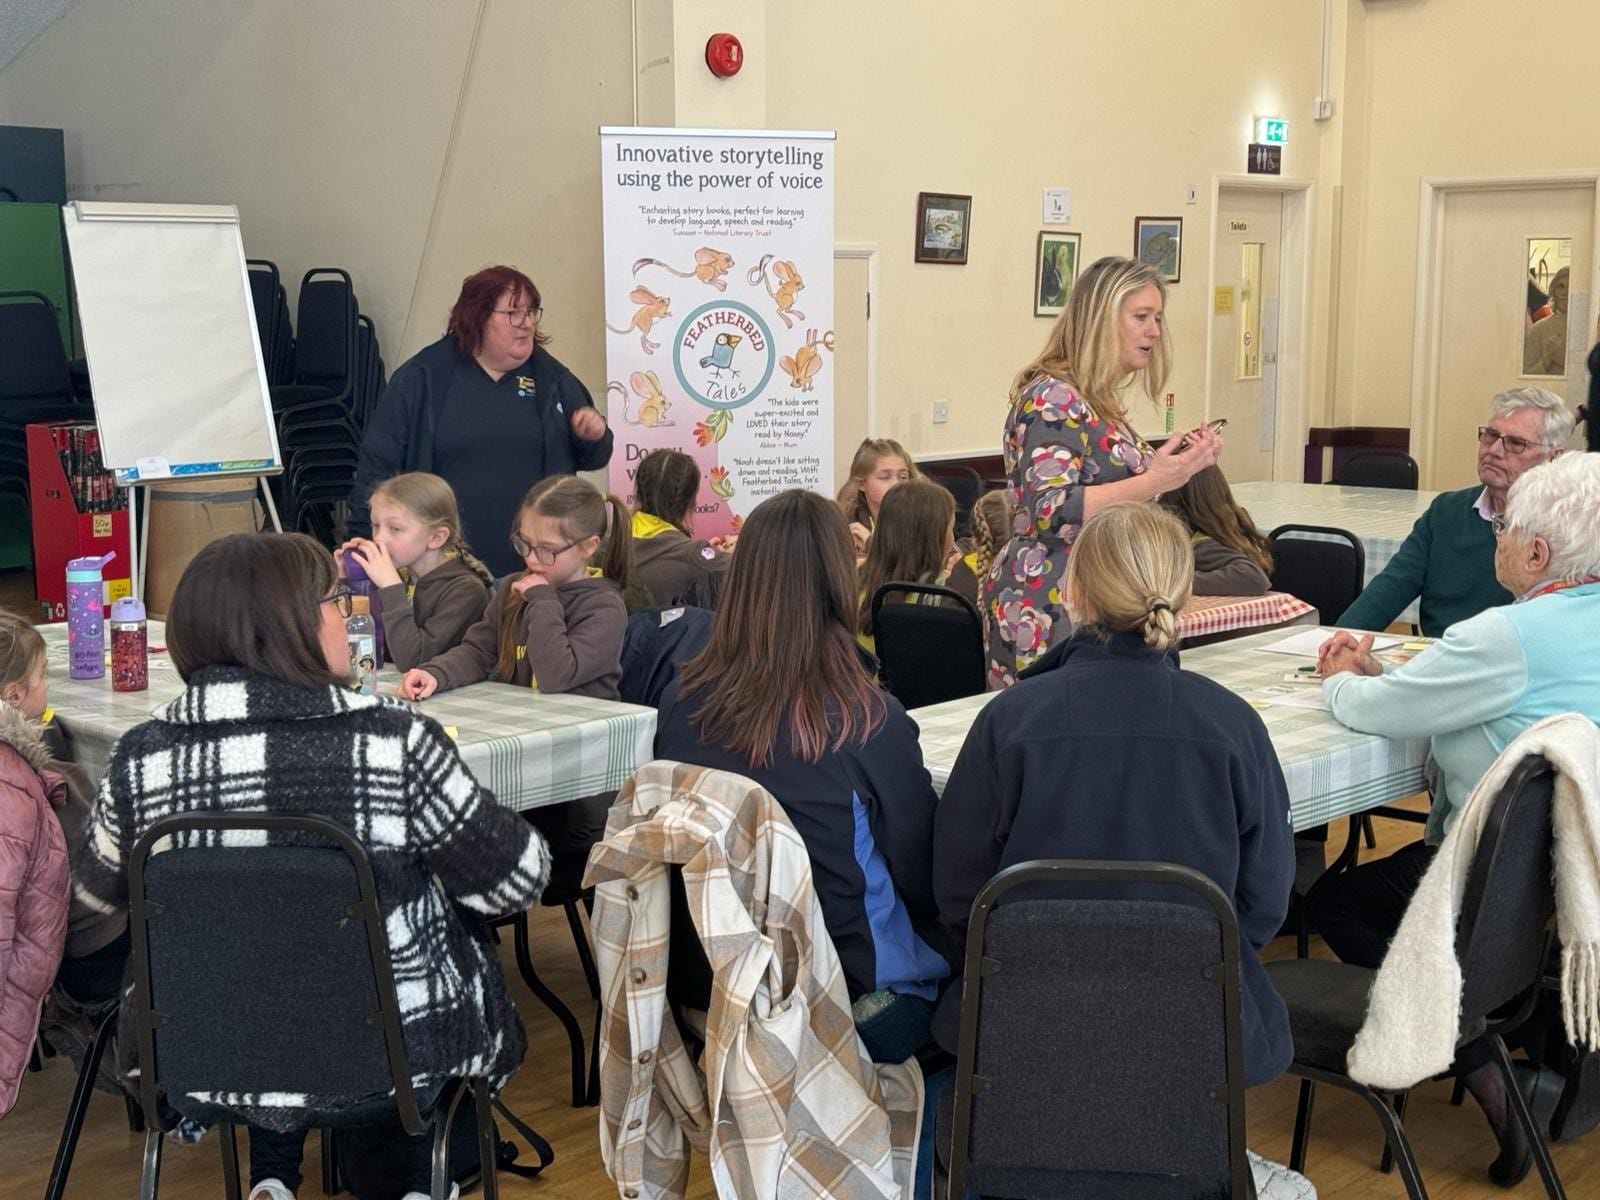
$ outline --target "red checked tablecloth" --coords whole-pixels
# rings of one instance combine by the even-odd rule
[[[1265,595],[1253,597],[1234,597],[1220,596],[1194,597],[1179,613],[1179,634],[1186,639],[1228,632],[1267,628],[1291,623],[1314,612],[1313,607],[1292,595],[1270,592]]]

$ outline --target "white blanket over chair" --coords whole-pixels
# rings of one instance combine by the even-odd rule
[[[1528,755],[1541,755],[1554,767],[1553,855],[1557,926],[1562,946],[1561,998],[1563,1020],[1569,1041],[1593,1047],[1600,1043],[1600,728],[1583,716],[1569,713],[1545,718],[1526,729],[1504,751],[1474,789],[1414,894],[1374,980],[1366,1019],[1347,1057],[1350,1078],[1373,1087],[1401,1090],[1447,1070],[1455,1058],[1463,982],[1455,951],[1456,927],[1469,868],[1493,800],[1517,765]]]

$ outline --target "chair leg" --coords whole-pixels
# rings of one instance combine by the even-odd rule
[[[1411,1147],[1398,1117],[1388,1103],[1376,1092],[1368,1088],[1361,1088],[1358,1092],[1378,1116],[1389,1144],[1393,1148],[1395,1161],[1410,1200],[1427,1200],[1427,1193],[1422,1181]]]
[[[342,1191],[337,1158],[336,1137],[332,1129],[324,1129],[319,1132],[322,1185],[324,1196],[336,1196]]]
[[[1386,1139],[1380,1158],[1379,1171],[1384,1174],[1391,1174],[1394,1159],[1392,1148]],[[1401,1091],[1394,1094],[1393,1107],[1396,1116],[1402,1123],[1404,1118],[1406,1105],[1409,1097],[1409,1091]]]
[[[226,1200],[242,1200],[241,1185],[235,1125],[225,1122],[219,1128],[219,1139],[223,1165],[225,1194]]]
[[[152,1128],[146,1132],[143,1162],[141,1174],[139,1200],[156,1200],[164,1138],[160,1130]]]
[[[1312,1080],[1301,1078],[1289,1165],[1291,1169],[1303,1173],[1309,1140],[1316,1085]]]
[[[103,1019],[84,1059],[69,1106],[45,1194],[45,1200],[58,1200],[62,1197],[94,1085],[105,1050],[115,1026],[117,1013],[113,1012]]]
[[[537,997],[560,1021],[567,1033],[571,1058],[572,1092],[572,1106],[583,1107],[586,1099],[586,1055],[582,1030],[572,1012],[540,979],[533,965],[529,944],[530,939],[527,912],[520,912],[513,919],[514,940],[517,963],[524,980]]]
[[[1362,819],[1362,829],[1365,845],[1368,850],[1376,849],[1376,840],[1371,815],[1363,814]]]
[[[590,1050],[589,1072],[587,1092],[585,1100],[587,1107],[597,1107],[600,1101],[599,1052],[603,1015],[603,1007],[597,999],[596,1003],[594,1027]]]
[[[589,943],[587,932],[579,915],[577,901],[569,900],[563,903],[563,907],[586,980],[588,984],[593,998],[600,1000],[600,982],[597,969]]]
[[[141,1133],[145,1131],[145,1120],[142,1108],[134,1097],[125,1095],[124,1100],[128,1124],[131,1133]]]
[[[1566,1194],[1550,1157],[1544,1129],[1539,1128],[1517,1083],[1508,1051],[1503,1038],[1496,1034],[1490,1036],[1488,1040],[1505,1087],[1509,1104],[1529,1143],[1547,1195],[1552,1200],[1565,1200]]]
[[[1466,1093],[1466,1087],[1463,1076],[1457,1075],[1454,1081],[1450,1102],[1452,1106],[1460,1107],[1463,1103]]]
[[[475,1105],[480,1159],[480,1172],[483,1188],[483,1200],[498,1200],[498,1139],[494,1121],[492,1101],[486,1079],[476,1077],[472,1082],[472,1093]]]
[[[43,1068],[41,1053],[42,1040],[36,1036],[30,1051],[30,1057],[27,1070],[33,1073],[42,1072]]]
[[[432,1164],[430,1188],[430,1200],[448,1200],[450,1181],[448,1165],[449,1123],[448,1111],[444,1114],[436,1113],[434,1118]]]

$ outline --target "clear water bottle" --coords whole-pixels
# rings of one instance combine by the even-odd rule
[[[352,614],[346,621],[347,642],[350,666],[350,687],[364,695],[375,695],[375,677],[377,668],[375,626],[366,596],[358,595],[352,597]]]
[[[380,666],[384,660],[386,651],[382,622],[382,607],[380,589],[371,582],[364,569],[352,554],[346,553],[342,559],[344,578],[353,596],[365,597],[368,602],[368,611],[374,626],[374,632],[376,661]]]
[[[115,601],[111,607],[110,628],[112,675],[113,690],[120,692],[136,692],[148,689],[148,651],[146,609],[137,598],[123,597]]]
[[[114,551],[103,556],[73,558],[67,564],[66,581],[69,657],[69,676],[73,679],[101,679],[105,672],[104,587],[103,568],[115,555]]]

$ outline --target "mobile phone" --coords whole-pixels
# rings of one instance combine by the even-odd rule
[[[1205,422],[1213,432],[1219,432],[1227,426],[1228,422],[1227,418],[1219,418]]]

